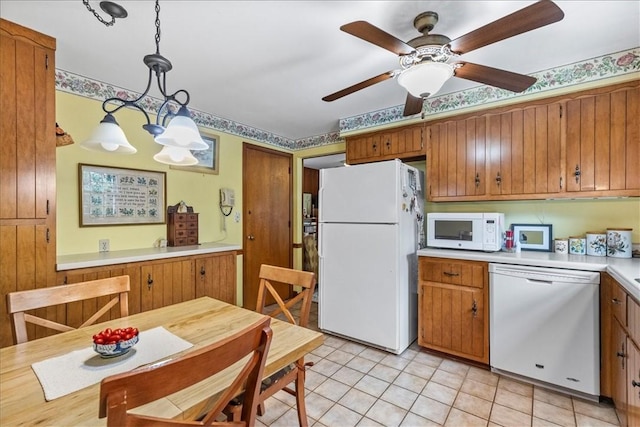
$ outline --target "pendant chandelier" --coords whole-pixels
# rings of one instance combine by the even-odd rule
[[[153,156],[154,160],[165,164],[186,166],[198,164],[198,160],[192,154],[190,150],[204,150],[209,147],[202,139],[196,124],[191,117],[187,106],[190,99],[189,93],[181,88],[170,95],[166,87],[166,73],[172,69],[172,63],[160,53],[160,11],[159,0],[155,0],[156,23],[155,41],[157,52],[144,56],[144,63],[150,69],[146,88],[138,98],[130,100],[114,97],[106,99],[102,104],[102,108],[106,115],[87,140],[80,144],[83,148],[94,151],[123,154],[132,154],[137,152],[136,148],[130,144],[115,118],[113,114],[124,107],[133,107],[144,115],[146,122],[142,127],[154,137],[155,142],[162,146],[161,151]],[[157,112],[156,122],[152,123],[148,114],[140,103],[147,95],[155,78],[159,90],[163,97],[163,101]],[[127,16],[126,10],[115,3],[107,1],[100,2],[101,9],[112,17],[111,22],[105,21],[90,6],[87,0],[82,1],[99,21],[108,26],[113,24],[116,18],[123,18]],[[179,106],[177,114],[171,110]]]

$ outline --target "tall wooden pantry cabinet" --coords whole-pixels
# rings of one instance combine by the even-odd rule
[[[7,313],[6,296],[7,292],[50,286],[55,284],[56,245],[55,236],[56,229],[55,128],[55,59],[56,39],[0,18],[0,121],[0,286],[1,292],[0,313],[0,347],[13,344],[10,319]]]

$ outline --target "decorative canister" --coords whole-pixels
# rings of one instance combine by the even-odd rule
[[[632,247],[631,240],[632,228],[607,228],[607,254],[612,257],[627,258],[632,258]]]
[[[584,255],[586,252],[586,240],[585,236],[569,236],[569,253],[577,255]]]
[[[556,239],[555,240],[555,252],[559,254],[567,254],[568,252],[568,248],[569,242],[568,244],[568,239],[564,238],[558,238]]]
[[[586,255],[605,257],[607,253],[607,239],[606,232],[602,231],[588,231],[586,234]]]

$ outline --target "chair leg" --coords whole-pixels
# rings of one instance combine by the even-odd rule
[[[295,382],[296,398],[297,410],[299,423],[300,427],[308,427],[308,420],[306,411],[305,400],[305,392],[304,385],[305,373],[304,369],[299,369]]]
[[[264,402],[260,402],[257,409],[257,414],[258,416],[262,416],[264,415],[266,411],[265,407]],[[235,419],[234,421],[236,421]]]

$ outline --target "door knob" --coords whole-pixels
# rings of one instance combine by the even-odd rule
[[[248,235],[247,238],[249,240],[255,240],[255,237],[252,235]]]

